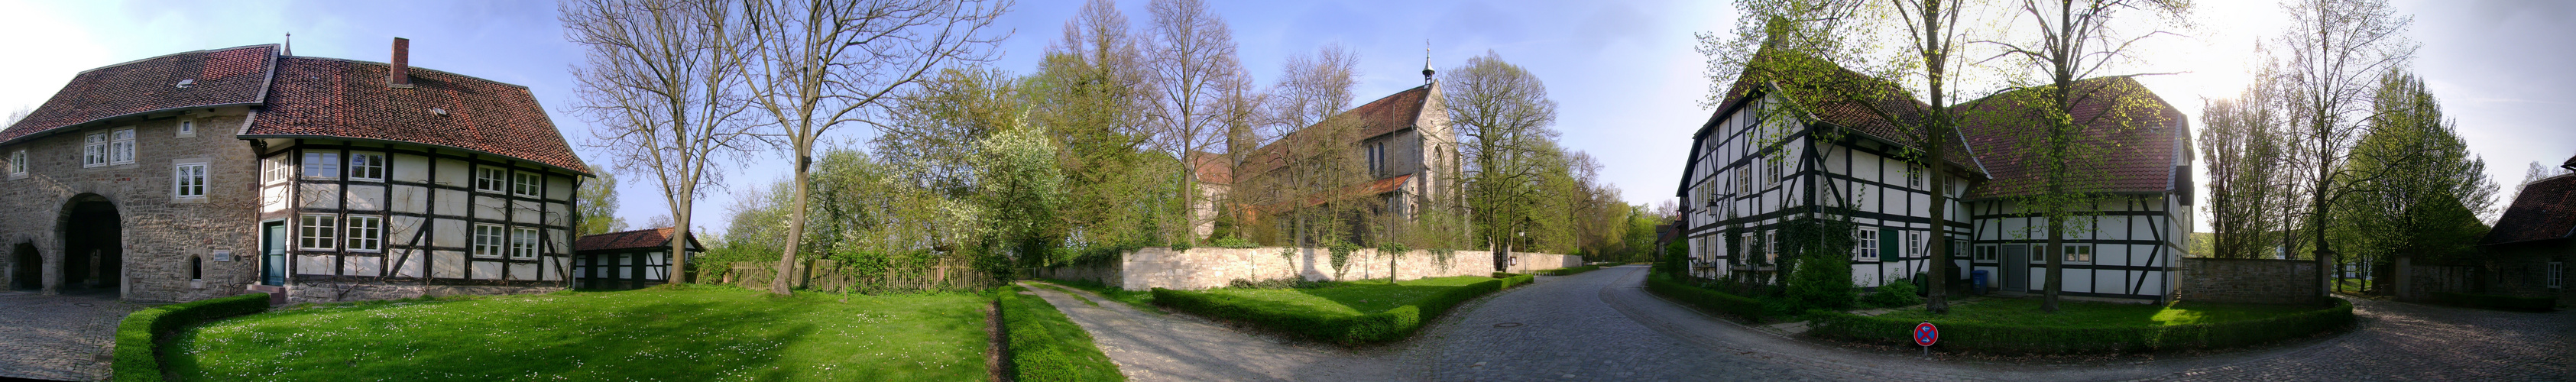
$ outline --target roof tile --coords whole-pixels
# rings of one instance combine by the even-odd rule
[[[591,171],[575,154],[530,91],[523,87],[417,67],[411,68],[412,87],[404,88],[384,84],[390,69],[387,64],[323,58],[285,57],[279,62],[267,109],[243,132],[242,137],[327,137],[405,142],[442,146],[507,156],[586,174]]]
[[[178,53],[102,67],[79,73],[50,99],[22,120],[0,132],[0,143],[11,142],[56,129],[132,114],[193,107],[261,103],[262,86],[267,80],[277,45],[254,45],[241,47]],[[189,87],[178,87],[181,81],[189,81]]]

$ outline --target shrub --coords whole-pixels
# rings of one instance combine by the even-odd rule
[[[1885,308],[1909,306],[1921,303],[1922,297],[1917,294],[1917,289],[1911,279],[1897,279],[1879,287],[1875,292],[1867,295],[1863,298],[1863,303],[1868,306]]]
[[[994,296],[1002,314],[1004,330],[1007,334],[1008,360],[1015,381],[1109,381],[1124,380],[1119,368],[1095,346],[1090,336],[1051,305],[1032,297],[1018,294],[1025,288],[1017,286],[995,288]]]
[[[1849,260],[1837,254],[1802,256],[1792,273],[1786,290],[1789,298],[1799,310],[1811,309],[1842,310],[1852,307],[1857,290],[1852,282]]]
[[[1480,282],[1445,290],[1412,305],[1400,306],[1383,312],[1355,315],[1276,310],[1242,297],[1228,295],[1154,288],[1154,304],[1177,310],[1220,319],[1237,321],[1313,340],[1351,345],[1387,342],[1409,337],[1425,323],[1461,303],[1479,296],[1501,290],[1512,283],[1513,279]],[[1516,276],[1519,283],[1526,283],[1529,276]]]
[[[1240,237],[1230,236],[1224,236],[1216,239],[1212,241],[1211,245],[1216,247],[1241,249],[1244,248],[1255,248],[1260,246],[1258,244]]]
[[[2334,307],[2298,312],[2265,319],[2198,324],[2140,327],[2057,327],[1984,323],[1933,321],[1942,331],[1937,346],[1954,350],[2008,354],[2127,353],[2192,349],[2216,349],[2244,346],[2304,337],[2348,327],[2355,321],[2349,301],[2336,299]],[[1911,330],[1919,321],[1856,315],[1838,312],[1813,312],[1810,335],[1851,340],[1911,344]]]
[[[1739,316],[1754,322],[1764,321],[1768,317],[1775,317],[1763,301],[1734,295],[1714,290],[1687,285],[1674,281],[1662,274],[1654,274],[1648,276],[1647,287],[1649,291],[1691,306],[1720,313]]]
[[[2460,306],[2494,309],[2545,312],[2552,310],[2556,304],[2556,297],[2524,297],[2497,295],[2442,292],[2435,292],[2434,296],[2437,301]]]
[[[1502,283],[1499,289],[1508,289],[1516,286],[1529,284],[1534,281],[1534,276],[1525,274],[1504,274],[1504,277],[1497,277]]]
[[[118,381],[163,381],[165,376],[158,358],[160,341],[188,327],[208,321],[263,312],[269,308],[269,293],[250,293],[241,295],[156,307],[133,313],[124,318],[117,329],[112,368],[114,379]]]

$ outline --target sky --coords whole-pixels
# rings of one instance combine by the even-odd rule
[[[1602,164],[1601,179],[1618,187],[1629,203],[1650,204],[1672,199],[1691,134],[1712,112],[1700,106],[1709,82],[1693,33],[1731,31],[1736,18],[1728,3],[1713,1],[1215,1],[1214,8],[1233,28],[1240,58],[1261,85],[1276,82],[1285,57],[1339,42],[1360,54],[1356,105],[1420,84],[1425,60],[1441,70],[1462,65],[1467,58],[1491,52],[1538,75],[1559,107],[1556,129],[1564,146],[1591,154]],[[528,86],[553,116],[553,121],[597,169],[606,157],[579,147],[592,140],[588,121],[568,111],[576,104],[569,70],[583,60],[579,47],[565,41],[554,3],[535,1],[237,1],[90,1],[68,2],[0,0],[0,33],[16,37],[0,44],[20,58],[0,61],[0,112],[35,107],[82,70],[171,53],[287,41],[296,55],[386,61],[391,37],[411,38],[412,65]],[[2576,125],[2562,114],[2576,103],[2576,72],[2562,69],[2576,58],[2576,2],[2397,1],[2396,10],[2415,19],[2408,36],[2422,46],[2411,64],[2441,100],[2472,149],[2487,161],[2491,177],[2511,191],[2531,161],[2554,165],[2576,153]],[[2123,73],[2178,73],[2143,78],[2149,88],[2197,121],[2204,101],[2234,95],[2245,83],[2254,42],[2276,33],[2285,16],[2269,1],[2202,1],[2194,29],[2152,40],[2140,51],[2145,63]],[[1075,1],[1023,1],[997,23],[1010,35],[993,67],[1027,74],[1080,4]],[[785,155],[765,154],[731,171],[728,188],[699,203],[696,225],[721,231],[726,210],[740,195],[788,176]],[[620,216],[637,225],[668,212],[643,177],[625,177]],[[1149,17],[1143,0],[1118,1],[1136,29]],[[863,128],[843,128],[841,139],[860,142],[873,133]]]

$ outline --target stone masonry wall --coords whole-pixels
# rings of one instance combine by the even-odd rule
[[[254,212],[258,179],[249,143],[233,137],[248,113],[246,108],[190,109],[99,122],[0,147],[0,163],[13,151],[27,151],[27,175],[0,174],[0,250],[8,253],[0,265],[0,287],[13,285],[20,245],[32,246],[38,255],[42,290],[53,293],[63,288],[64,237],[61,226],[74,198],[92,194],[116,206],[122,238],[122,282],[116,286],[125,300],[169,302],[188,301],[239,294],[257,279],[257,242]],[[134,163],[83,168],[81,158],[84,135],[95,132],[110,132],[125,128],[135,128],[136,156]],[[176,163],[208,163],[207,198],[174,198],[173,174]],[[194,135],[178,135],[179,121],[195,121]],[[192,280],[190,269],[192,261],[202,265],[202,275]],[[230,262],[212,256],[214,251],[230,251]]]
[[[1154,288],[1195,290],[1226,287],[1233,280],[1274,280],[1294,277],[1314,281],[1381,279],[1388,277],[1388,259],[1374,249],[1361,249],[1351,254],[1340,272],[1335,272],[1330,262],[1330,251],[1320,248],[1300,250],[1283,247],[1242,248],[1195,248],[1180,252],[1158,247],[1143,249],[1127,254],[1113,271],[1106,266],[1049,268],[1034,272],[1040,277],[1096,281],[1130,290],[1147,290]],[[1395,259],[1395,275],[1400,279],[1490,274],[1494,268],[1491,252],[1458,251],[1444,260],[1426,250],[1407,251]],[[1514,252],[1510,272],[1518,273],[1583,265],[1581,256]]]
[[[2177,263],[2179,283],[2175,292],[2180,300],[2204,302],[2278,304],[2304,304],[2314,302],[2320,292],[2314,282],[2316,268],[2314,261],[2298,260],[2258,259],[2183,258]]]

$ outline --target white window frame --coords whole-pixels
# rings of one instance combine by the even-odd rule
[[[174,198],[201,198],[206,197],[207,181],[209,176],[207,170],[207,163],[201,162],[194,163],[182,163],[174,166]]]
[[[511,195],[530,197],[539,197],[543,190],[543,174],[523,171],[514,171],[509,174]]]
[[[184,138],[187,137],[194,137],[196,134],[196,120],[192,119],[184,119],[178,121],[175,128],[175,136]]]
[[[109,150],[109,165],[116,165],[133,164],[136,160],[138,146],[134,129],[130,128],[114,130],[111,134]]]
[[[383,217],[370,215],[349,215],[344,218],[343,224],[346,228],[346,241],[345,248],[350,251],[359,252],[381,252],[382,248],[383,228]]]
[[[28,172],[27,155],[25,150],[21,149],[12,151],[8,158],[8,174],[12,176],[23,176]]]
[[[503,257],[506,245],[506,230],[504,226],[496,224],[475,224],[472,229],[471,246],[471,252],[474,257],[494,258]]]
[[[1999,263],[1999,246],[1992,244],[1986,244],[1984,245],[1975,245],[1972,257],[1972,262],[1977,263]]]
[[[1924,257],[1927,246],[1925,231],[1905,231],[1906,254],[1908,257],[1919,258]]]
[[[2547,265],[2547,287],[2554,289],[2563,289],[2565,284],[2564,281],[2564,262],[2549,262]]]
[[[387,168],[385,155],[381,153],[369,152],[350,152],[347,156],[346,172],[349,179],[380,182],[384,181]]]
[[[94,132],[85,135],[83,139],[82,162],[84,168],[108,166],[108,132]]]
[[[499,194],[507,192],[510,171],[504,168],[489,166],[476,166],[474,172],[474,189],[479,192]]]
[[[1776,230],[1765,230],[1761,242],[1761,248],[1764,255],[1765,263],[1776,264],[1778,252],[1776,248],[1780,247],[1776,243]]]
[[[292,178],[295,167],[287,162],[293,155],[279,155],[261,159],[263,184],[271,184],[283,182]]]
[[[1878,250],[1880,230],[1875,227],[1862,227],[1854,229],[1854,237],[1856,241],[1853,256],[1854,261],[1862,261],[1874,257]]]
[[[2061,250],[2065,257],[2064,262],[2071,263],[2089,263],[2093,262],[2096,255],[2093,245],[2087,244],[2063,244]],[[2077,256],[2081,256],[2080,260]]]
[[[1906,169],[1907,188],[1924,189],[1923,182],[1922,166],[1909,163]]]
[[[1751,176],[1750,171],[1753,166],[1744,166],[1734,171],[1736,187],[1738,195],[1749,195],[1751,192]]]
[[[313,179],[335,179],[341,176],[341,154],[336,152],[304,151],[301,155],[300,169],[302,177]]]
[[[339,230],[338,216],[329,214],[306,214],[298,216],[297,225],[298,248],[304,250],[316,250],[325,251],[334,250],[338,240],[336,236]]]
[[[533,259],[538,257],[540,244],[540,232],[537,228],[529,227],[511,227],[509,235],[509,257],[513,259]]]

